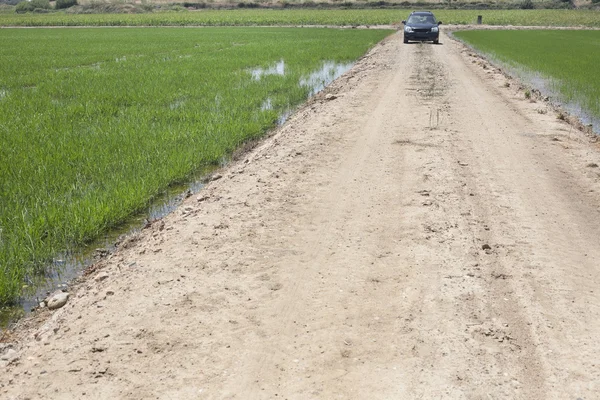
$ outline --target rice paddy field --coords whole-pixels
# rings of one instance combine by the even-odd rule
[[[564,31],[550,30],[514,31],[468,31],[456,32],[454,35],[488,56],[500,62],[525,79],[532,79],[544,85],[546,89],[557,95],[562,102],[573,105],[587,121],[600,120],[600,74],[596,73],[600,70],[600,31]]]
[[[14,303],[22,293],[23,287],[44,275],[48,262],[60,252],[91,240],[104,231],[122,222],[170,185],[184,180],[206,166],[218,164],[244,142],[259,137],[276,125],[280,115],[302,102],[321,85],[342,71],[390,32],[382,30],[354,30],[275,28],[209,28],[203,29],[135,28],[83,29],[0,29],[0,43],[0,205],[0,305]]]
[[[396,24],[405,19],[411,10],[391,9],[344,9],[330,10],[308,9],[243,9],[239,10],[211,10],[172,12],[160,12],[137,14],[68,14],[63,12],[44,14],[0,14],[0,26],[235,26],[314,25],[349,26],[368,25],[387,25]],[[441,10],[435,10],[436,17],[446,24],[471,24],[476,23],[478,15],[482,15],[484,24],[495,25],[600,27],[600,11],[588,10]]]

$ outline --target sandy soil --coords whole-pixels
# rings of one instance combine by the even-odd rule
[[[12,363],[5,359],[0,381],[1,399],[448,399],[594,399],[600,392],[600,156],[597,143],[557,118],[544,103],[527,100],[514,82],[445,36],[442,45],[403,44],[398,34],[381,43],[327,90],[336,98],[315,97],[276,133],[226,169],[197,196],[190,197],[178,211],[144,230],[99,264],[62,309],[25,321],[12,336]]]

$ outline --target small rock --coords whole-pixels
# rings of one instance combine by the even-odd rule
[[[106,291],[106,296],[111,296],[115,294],[114,290],[110,290],[110,289]]]
[[[65,292],[57,292],[49,298],[46,301],[48,308],[48,309],[53,310],[58,309],[64,306],[67,302],[69,297],[69,293]]]
[[[197,202],[202,202],[207,200],[210,198],[207,196],[198,196],[197,198]]]
[[[592,168],[598,168],[598,164],[594,163],[590,163],[586,165],[587,167]]]
[[[111,252],[107,249],[99,248],[95,250],[93,257],[97,259],[99,258],[103,258],[109,255],[110,253]]]
[[[486,244],[482,245],[482,250],[491,250],[491,246],[489,244]]]
[[[221,179],[222,177],[222,175],[220,174],[217,174],[213,175],[210,179],[211,181],[215,181]]]
[[[338,97],[335,95],[330,93],[325,96],[326,101],[327,100],[330,101],[335,99]]]
[[[0,360],[4,361],[10,364],[11,363],[19,359],[19,356],[16,350],[9,348],[1,357],[0,355]]]
[[[95,281],[97,282],[101,282],[105,280],[109,277],[109,275],[105,273],[100,273],[95,277]]]
[[[106,348],[101,346],[96,346],[92,347],[91,351],[92,353],[103,352],[107,349]]]

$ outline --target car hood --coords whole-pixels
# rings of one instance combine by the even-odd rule
[[[414,29],[431,29],[432,27],[436,27],[439,25],[437,24],[425,23],[427,24],[407,24],[405,25]]]

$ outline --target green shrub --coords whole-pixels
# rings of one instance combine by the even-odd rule
[[[49,0],[33,0],[29,1],[22,1],[18,3],[14,11],[18,13],[33,12],[33,11],[40,12],[45,12],[42,10],[48,10],[51,8],[50,5]]]
[[[22,13],[29,12],[33,11],[40,12],[40,10],[50,10],[50,1],[46,0],[32,0],[30,1],[23,1],[18,4],[15,8],[15,12]]]
[[[524,0],[520,3],[519,8],[522,9],[534,9],[534,4],[532,0]]]
[[[23,13],[33,11],[33,9],[28,1],[22,1],[16,5],[15,10],[16,13]]]
[[[35,9],[44,9],[48,10],[51,9],[50,3],[49,0],[31,0],[30,3],[35,11]]]
[[[186,8],[190,8],[199,9],[206,8],[206,3],[202,2],[185,2],[181,5]]]
[[[78,5],[77,0],[56,0],[55,7],[57,9],[63,9],[70,8],[70,7]]]

